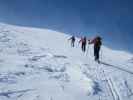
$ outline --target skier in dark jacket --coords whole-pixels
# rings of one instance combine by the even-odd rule
[[[94,52],[95,62],[96,60],[99,64],[100,63],[99,58],[99,54],[102,43],[102,38],[99,36],[95,37],[91,42],[90,40],[90,44],[94,44]]]
[[[74,47],[75,45],[75,39],[76,41],[75,36],[72,36],[72,37],[67,40],[71,40],[71,46]]]
[[[81,48],[84,53],[86,50],[86,45],[87,41],[86,37],[82,38],[81,38],[79,42],[80,44],[81,42]]]

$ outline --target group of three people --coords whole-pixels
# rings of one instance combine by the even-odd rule
[[[96,36],[96,37],[91,40],[92,39],[88,39],[85,37],[82,38],[82,36],[79,42],[80,44],[81,42],[81,48],[84,53],[86,51],[86,47],[87,43],[90,44],[94,44],[94,52],[95,62],[96,60],[99,64],[100,63],[99,58],[100,49],[102,44],[102,38],[100,36]],[[73,36],[68,40],[71,40],[71,46],[74,47],[75,46],[75,42],[76,40],[75,36]]]

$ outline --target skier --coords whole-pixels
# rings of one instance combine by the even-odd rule
[[[99,64],[100,63],[99,58],[99,54],[102,43],[102,38],[100,36],[96,36],[92,41],[91,40],[89,44],[94,44],[94,52],[95,62],[96,60]]]
[[[75,39],[76,41],[75,36],[72,36],[72,37],[67,40],[71,40],[71,46],[74,47],[75,43]]]
[[[81,48],[84,53],[86,50],[86,44],[87,40],[86,37],[82,38],[82,36],[79,42],[80,44],[81,42]]]

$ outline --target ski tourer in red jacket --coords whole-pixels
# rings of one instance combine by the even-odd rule
[[[93,40],[90,41],[90,44],[94,44],[94,53],[95,61],[99,61],[97,62],[100,63],[99,58],[100,49],[102,44],[102,38],[100,36],[96,36]]]

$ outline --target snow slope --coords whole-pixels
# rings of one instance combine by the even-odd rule
[[[90,45],[87,53],[82,53],[80,49],[80,45],[77,43],[75,48],[71,48],[68,40],[67,40],[70,36],[65,34],[49,30],[43,29],[32,28],[22,27],[4,24],[0,23],[0,100],[133,100],[133,56],[132,54],[125,52],[112,50],[102,45],[101,54],[100,52],[101,57],[100,60],[102,61],[101,64],[97,64],[97,63],[93,61],[93,45]]]

